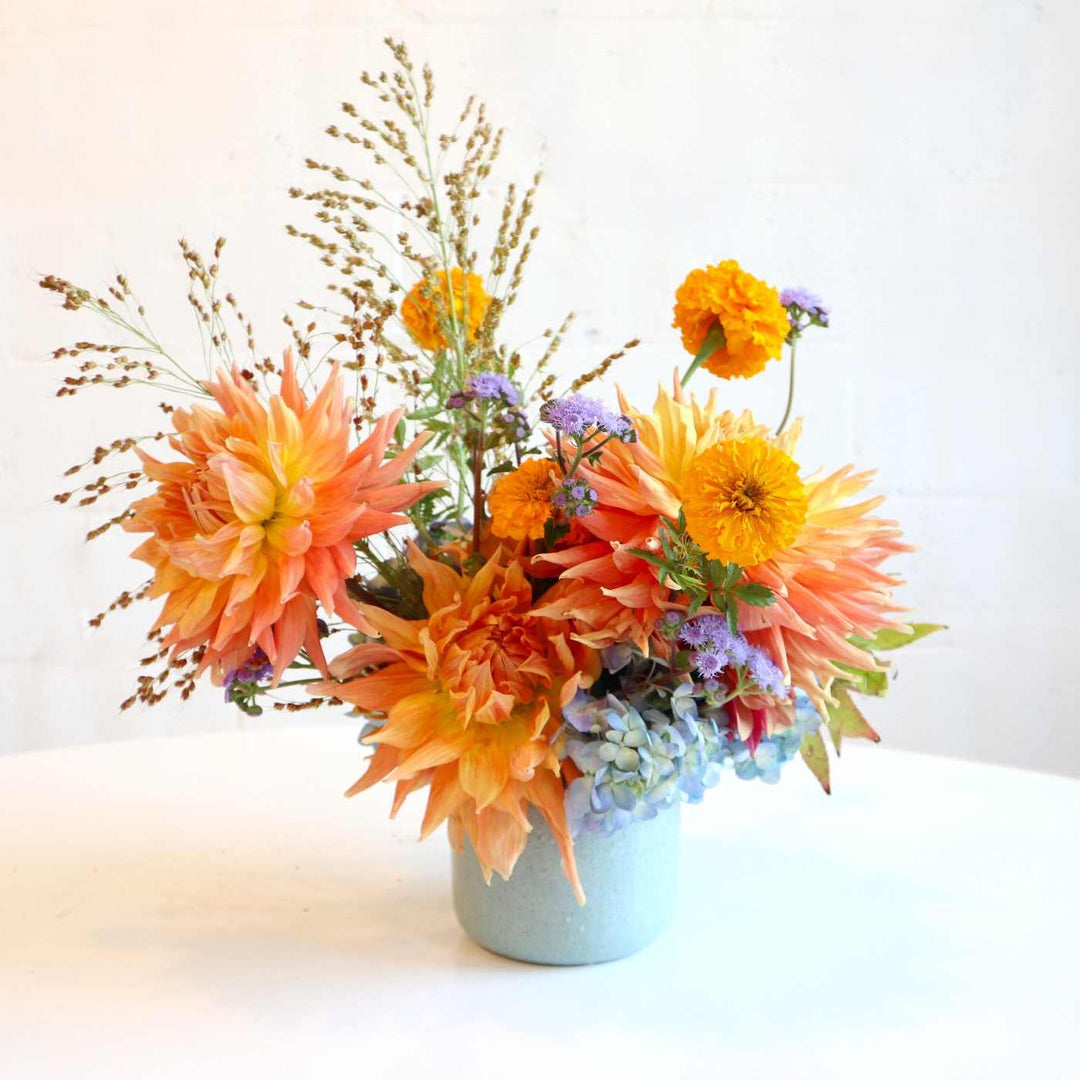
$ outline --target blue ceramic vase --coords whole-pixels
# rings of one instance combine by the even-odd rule
[[[546,965],[583,965],[615,960],[634,953],[656,938],[670,923],[674,913],[678,881],[680,807],[677,803],[648,821],[637,822],[608,837],[587,832],[575,841],[576,862],[588,903],[579,906],[563,874],[558,847],[546,825],[535,815],[529,818],[535,827],[508,883],[495,874],[487,885],[467,838],[464,851],[452,854],[452,883],[454,910],[461,926],[474,942],[493,952],[517,960]]]

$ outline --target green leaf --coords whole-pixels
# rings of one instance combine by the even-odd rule
[[[734,604],[730,604],[727,609],[727,615],[729,628],[732,634],[738,635],[739,631],[737,606]]]
[[[888,628],[880,630],[873,638],[852,637],[848,640],[857,647],[870,651],[884,651],[898,648],[916,641],[935,632],[949,629],[945,624],[916,623],[911,625],[911,633],[907,633]]]
[[[768,606],[776,602],[776,596],[768,586],[757,583],[747,583],[731,590],[732,594],[750,606]]]
[[[668,560],[674,562],[675,558],[672,550],[666,529],[661,528],[658,533],[661,544],[665,555]]]
[[[689,650],[685,649],[681,649],[676,652],[673,659],[673,665],[676,669],[683,670],[689,669],[691,655]]]
[[[728,590],[732,589],[738,582],[742,575],[742,568],[737,564],[733,562],[727,565],[724,583],[724,588]]]
[[[514,463],[509,461],[492,467],[487,470],[487,475],[501,474],[515,471],[515,467]]]
[[[723,584],[723,565],[715,560],[705,560],[704,565],[708,580],[714,590],[722,590]]]
[[[828,756],[824,740],[820,732],[816,731],[807,734],[800,746],[800,754],[803,760],[821,785],[826,794],[831,794]]]
[[[662,558],[654,554],[639,548],[624,548],[623,550],[632,555],[643,559],[652,564],[662,568],[666,567],[666,561]]]
[[[693,618],[697,613],[702,605],[705,598],[703,594],[693,594],[687,613],[687,618]]]
[[[400,419],[394,429],[394,441],[400,444],[403,444],[406,438],[407,431],[405,421],[406,420]]]
[[[407,420],[420,421],[431,419],[438,416],[444,411],[444,407],[439,405],[422,408],[407,414]]]
[[[851,687],[857,692],[864,695],[882,697],[886,695],[888,688],[888,676],[887,672],[875,670],[866,670],[848,666],[844,664],[837,663],[834,665],[844,671],[849,677],[843,681],[850,683]]]
[[[846,686],[834,684],[832,694],[837,701],[837,705],[828,707],[826,722],[836,751],[839,756],[843,737],[868,739],[879,743],[880,737],[862,715],[852,701],[849,691]]]

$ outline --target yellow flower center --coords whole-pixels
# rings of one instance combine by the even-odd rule
[[[761,508],[759,504],[764,495],[759,485],[752,480],[744,480],[736,488],[731,499],[731,503],[735,509],[745,513],[761,513]]]
[[[686,475],[684,509],[689,534],[711,558],[749,568],[763,562],[795,541],[806,518],[806,494],[795,463],[786,453],[760,437],[726,440],[710,447],[692,461]]]

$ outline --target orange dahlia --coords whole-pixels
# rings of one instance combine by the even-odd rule
[[[172,627],[163,642],[179,652],[205,645],[202,667],[211,666],[216,676],[242,665],[258,645],[273,664],[275,683],[303,646],[317,665],[325,667],[319,642],[315,603],[355,625],[359,616],[345,589],[355,569],[354,541],[409,520],[398,512],[440,485],[400,482],[425,436],[390,461],[383,458],[401,411],[381,419],[367,439],[349,451],[353,415],[336,368],[310,405],[297,383],[291,355],[287,353],[279,392],[264,405],[237,370],[207,384],[219,409],[199,405],[174,411],[171,446],[184,460],[164,463],[140,451],[144,473],[158,484],[154,494],[134,503],[125,530],[151,534],[132,555],[155,568],[150,597],[166,597],[154,629]]]
[[[347,794],[355,794],[382,780],[396,781],[393,814],[412,790],[428,785],[429,795],[421,830],[422,839],[448,819],[451,843],[460,851],[467,834],[488,881],[493,870],[508,879],[532,828],[527,816],[530,804],[541,814],[561,848],[565,873],[580,901],[584,902],[565,816],[560,765],[551,740],[562,724],[561,709],[580,687],[589,686],[599,672],[598,654],[573,644],[564,626],[536,615],[532,610],[532,589],[520,561],[498,550],[471,579],[409,546],[409,562],[422,579],[427,619],[405,620],[376,607],[360,605],[367,631],[383,641],[358,645],[331,663],[331,673],[346,682],[329,681],[310,687],[313,694],[343,698],[367,713],[385,714],[385,720],[365,741],[377,747],[365,773]]]
[[[450,322],[450,302],[446,271],[438,271],[433,279],[425,278],[411,288],[401,305],[401,317],[412,337],[422,348],[433,351],[447,347],[447,339],[444,332]],[[468,340],[473,341],[492,299],[484,291],[480,277],[473,273],[464,274],[460,268],[454,267],[450,274],[453,296],[453,316],[459,326],[465,325]]]
[[[680,605],[667,588],[659,586],[655,569],[626,549],[660,550],[657,532],[660,519],[676,520],[688,489],[687,474],[694,461],[712,446],[730,439],[768,436],[767,428],[756,424],[748,411],[738,415],[721,409],[715,389],[704,404],[687,396],[675,378],[673,396],[660,389],[651,413],[635,411],[620,393],[620,409],[632,418],[638,441],[632,443],[608,442],[596,466],[584,461],[578,471],[598,495],[598,504],[592,513],[575,521],[575,526],[591,535],[591,541],[536,556],[535,563],[559,571],[562,579],[544,598],[542,611],[551,617],[572,619],[575,635],[598,648],[627,639],[648,652],[650,635],[663,611]],[[774,443],[783,450],[791,447],[798,431],[797,425]]]
[[[723,378],[741,377],[746,378],[758,374],[769,360],[779,358],[790,328],[787,312],[781,304],[777,290],[742,270],[736,260],[725,260],[718,265],[693,270],[677,290],[673,326],[680,330],[684,347],[695,357],[703,347],[709,333],[718,322],[723,332],[723,343],[705,361],[705,368]]]
[[[694,461],[725,440],[760,439],[791,457],[802,427],[798,421],[777,438],[746,413],[719,412],[715,390],[704,405],[685,395],[676,381],[673,395],[660,391],[652,413],[638,413],[623,400],[621,407],[634,421],[637,444],[608,443],[598,464],[581,470],[600,498],[595,512],[577,522],[594,536],[595,542],[536,556],[537,561],[561,571],[561,579],[544,597],[540,613],[570,621],[575,637],[599,646],[632,639],[645,649],[660,645],[649,638],[664,610],[685,606],[685,598],[659,586],[654,568],[624,550],[629,546],[658,551],[657,524],[661,516],[673,521],[692,494]],[[876,665],[871,655],[848,643],[851,636],[872,637],[880,628],[901,626],[893,617],[903,609],[892,603],[892,589],[902,582],[879,568],[888,557],[908,550],[895,523],[871,515],[882,499],[851,502],[873,476],[848,466],[829,476],[815,475],[804,480],[805,517],[794,539],[745,573],[747,580],[770,586],[777,602],[764,608],[739,604],[739,626],[752,643],[767,650],[794,686],[803,689],[821,710],[829,701],[830,683],[843,675],[836,662],[869,670]],[[775,698],[758,697],[752,709],[762,713],[766,731],[790,722]],[[751,710],[734,701],[732,714],[744,738],[752,727]]]
[[[543,538],[545,523],[552,517],[553,510],[551,496],[556,486],[555,465],[550,459],[526,458],[517,469],[499,478],[492,488],[488,502],[491,519],[491,531],[495,536],[517,540]]]
[[[797,465],[788,454],[759,436],[718,442],[695,458],[687,471],[683,505],[688,533],[711,558],[748,567],[759,564],[796,540],[806,516],[806,496]]]

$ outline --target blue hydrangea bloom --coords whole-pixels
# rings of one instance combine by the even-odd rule
[[[735,734],[718,728],[713,718],[700,711],[701,688],[687,681],[659,704],[656,699],[632,695],[628,702],[612,694],[597,699],[581,690],[563,710],[568,732],[562,751],[584,774],[569,785],[564,801],[571,834],[576,837],[587,831],[608,835],[637,821],[649,819],[676,802],[698,803],[729,766],[740,779],[777,783],[782,767],[796,755],[806,734],[817,730],[821,719],[801,690],[795,695],[795,720],[792,726],[761,739],[753,753]]]

